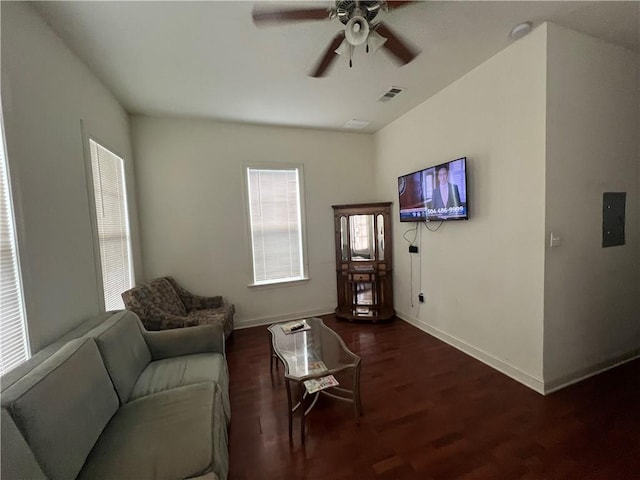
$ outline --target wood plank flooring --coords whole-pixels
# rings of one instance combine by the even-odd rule
[[[640,361],[634,361],[545,397],[399,319],[389,323],[373,325],[342,322],[329,315],[323,317],[326,324],[338,332],[351,350],[362,357],[361,389],[364,414],[358,427],[355,422],[351,405],[321,398],[307,420],[306,445],[301,445],[296,422],[293,443],[289,442],[286,392],[282,377],[283,368],[271,375],[269,369],[269,337],[265,326],[236,331],[228,347],[232,417],[230,429],[230,480],[341,479],[415,480],[462,479],[640,479]]]

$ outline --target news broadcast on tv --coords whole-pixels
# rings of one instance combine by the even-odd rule
[[[468,220],[468,215],[466,179],[466,158],[464,157],[452,161],[431,167],[399,177],[398,182],[400,217],[400,222],[442,221],[447,220]]]

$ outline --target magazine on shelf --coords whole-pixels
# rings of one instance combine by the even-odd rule
[[[330,375],[316,379],[312,379],[304,381],[304,385],[308,392],[310,394],[332,387],[338,386],[339,384],[335,377],[331,375]]]
[[[328,369],[325,364],[321,361],[309,360],[305,357],[296,357],[289,364],[291,373],[296,376],[301,377],[311,375],[317,375],[327,371]]]
[[[313,374],[320,373],[327,370],[327,368],[325,364],[321,361],[311,361],[308,365],[307,370],[308,374]]]
[[[280,324],[282,329],[285,334],[290,334],[299,332],[309,330],[311,329],[310,325],[306,322],[306,318],[301,320],[297,320]]]

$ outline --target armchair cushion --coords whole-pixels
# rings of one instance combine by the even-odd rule
[[[150,290],[152,295],[149,301],[154,304],[167,313],[174,315],[182,316],[186,315],[187,310],[180,296],[169,281],[165,278],[160,278],[153,280],[150,284]]]
[[[179,286],[173,277],[168,276],[164,278],[173,288],[180,297],[187,311],[206,309],[212,309],[222,307],[224,302],[222,296],[207,297],[195,295],[183,288]]]
[[[219,308],[199,310],[195,310],[188,313],[187,317],[190,322],[195,322],[199,325],[208,324],[219,325],[223,326],[225,337],[229,338],[233,330],[233,323],[227,320],[232,317],[233,319],[234,309],[233,305],[227,304]]]

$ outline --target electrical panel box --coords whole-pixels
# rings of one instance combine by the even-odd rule
[[[626,192],[605,192],[603,195],[603,209],[602,232],[602,248],[623,245],[625,244],[625,214]]]

